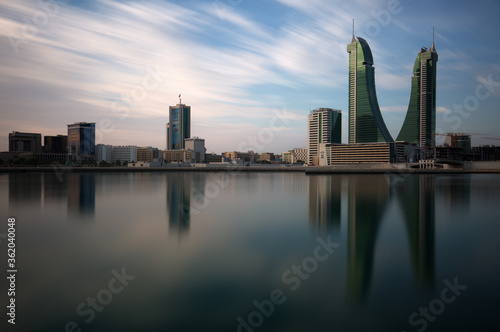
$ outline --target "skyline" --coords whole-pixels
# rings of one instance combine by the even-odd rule
[[[422,2],[398,1],[350,2],[317,0],[305,3],[296,0],[258,1],[189,1],[120,2],[111,0],[71,2],[43,9],[36,0],[13,3],[0,0],[0,19],[5,27],[0,40],[2,120],[0,127],[0,151],[8,150],[8,132],[37,132],[47,135],[66,134],[66,124],[84,121],[115,129],[102,132],[101,144],[165,147],[165,130],[170,106],[175,105],[179,94],[192,109],[192,135],[205,138],[208,152],[233,151],[250,136],[256,136],[262,128],[269,128],[274,112],[286,110],[287,126],[274,132],[274,139],[257,152],[280,152],[307,145],[307,116],[311,110],[323,107],[338,109],[344,112],[342,142],[347,144],[348,96],[348,55],[346,47],[352,37],[352,18],[356,22],[355,35],[366,39],[372,50],[376,71],[377,95],[383,118],[392,137],[397,136],[405,118],[410,94],[413,63],[421,47],[432,45],[432,28],[436,27],[435,44],[440,56],[437,77],[437,101],[436,132],[481,133],[472,137],[472,145],[498,143],[481,137],[497,137],[500,66],[497,62],[499,37],[490,32],[498,30],[500,23],[493,17],[500,5],[492,1],[470,4],[460,1],[433,4],[430,12]],[[28,35],[22,33],[23,23],[39,19],[38,30]]]

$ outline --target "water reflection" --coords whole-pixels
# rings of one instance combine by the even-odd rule
[[[341,215],[341,177],[335,176],[328,177],[318,176],[310,176],[307,183],[308,193],[307,197],[308,217],[311,227],[319,233],[333,231],[337,233],[340,229]]]
[[[435,177],[431,175],[421,175],[419,176],[412,176],[397,185],[396,190],[399,202],[403,212],[408,234],[412,267],[417,284],[430,294],[434,288],[435,245]]]
[[[360,300],[366,297],[368,292],[373,268],[373,262],[375,251],[375,245],[379,228],[390,197],[389,185],[385,177],[381,176],[352,176],[348,178],[348,187],[347,191],[348,203],[348,258],[347,281],[347,290],[350,298],[356,300]]]
[[[195,210],[198,214],[199,205],[192,206],[192,201],[197,202],[203,202],[205,199],[205,179],[206,175],[203,173],[192,173],[176,172],[166,176],[166,202],[167,214],[169,221],[169,229],[171,235],[176,234],[181,237],[187,234],[189,230],[191,216]]]
[[[14,207],[20,207],[28,205],[32,208],[41,208],[42,204],[42,173],[9,173],[9,206]]]
[[[68,201],[68,215],[73,218],[77,218],[81,220],[85,219],[88,220],[93,220],[95,209],[95,174],[69,174],[65,182],[68,187],[68,193],[67,197]]]

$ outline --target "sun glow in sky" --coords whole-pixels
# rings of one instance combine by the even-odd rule
[[[177,104],[182,93],[182,102],[192,107],[192,135],[205,138],[208,152],[233,151],[265,128],[270,128],[277,111],[285,116],[284,124],[254,150],[277,152],[306,146],[306,118],[311,109],[322,107],[340,109],[343,113],[343,142],[347,143],[348,63],[347,45],[352,39],[352,19],[355,19],[355,34],[366,39],[373,51],[378,99],[385,122],[393,137],[397,137],[405,116],[409,100],[413,63],[421,47],[431,47],[432,31],[436,27],[435,44],[439,55],[437,90],[437,131],[473,133],[472,144],[499,144],[480,137],[499,137],[500,109],[500,22],[497,17],[500,10],[500,2],[493,0],[466,1],[390,0],[361,1],[309,0],[126,1],[110,0],[84,1],[69,0],[21,1],[0,0],[0,151],[8,151],[8,133],[12,131],[41,133],[45,135],[67,134],[67,124],[82,121],[97,122],[99,144],[153,146],[164,149],[169,106]]]

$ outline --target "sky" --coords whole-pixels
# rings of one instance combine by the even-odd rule
[[[500,104],[500,2],[493,0],[464,1],[408,0],[337,1],[333,0],[186,0],[154,1],[0,0],[0,151],[8,151],[8,133],[14,131],[39,133],[49,135],[67,134],[67,125],[76,122],[96,122],[96,144],[131,145],[165,148],[168,107],[177,104],[181,95],[182,103],[191,106],[191,134],[205,139],[207,152],[251,150],[278,153],[307,145],[307,116],[314,108],[327,107],[342,110],[343,143],[347,143],[348,75],[347,44],[351,42],[353,18],[355,35],[366,39],[373,53],[378,101],[386,124],[394,139],[398,135],[408,107],[413,64],[420,49],[431,46],[435,27],[435,46],[439,55],[437,81],[437,133],[455,132],[472,133],[472,146],[500,143]]]

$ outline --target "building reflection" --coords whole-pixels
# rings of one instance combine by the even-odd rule
[[[205,174],[196,172],[191,173],[181,172],[174,172],[167,175],[167,183],[166,187],[167,191],[166,196],[166,201],[167,213],[169,220],[169,231],[171,235],[177,234],[180,238],[181,237],[187,234],[189,230],[191,216],[195,210],[197,214],[199,211],[192,206],[192,202],[202,202],[205,198]]]
[[[73,218],[93,220],[95,209],[95,174],[91,173],[89,174],[83,173],[65,174],[68,187],[68,216]]]
[[[307,186],[308,193],[307,197],[308,217],[310,226],[317,232],[333,232],[338,233],[340,229],[341,215],[341,176],[329,176],[313,175],[308,177]]]
[[[347,193],[348,197],[348,251],[347,290],[350,298],[356,300],[361,300],[366,297],[368,292],[372,274],[376,240],[383,215],[386,210],[390,196],[389,184],[386,177],[374,175],[360,175],[358,176],[349,176]]]
[[[414,175],[399,183],[396,187],[397,196],[403,213],[408,234],[412,269],[416,282],[422,290],[431,293],[434,289],[435,243],[435,177],[432,175]]]
[[[9,173],[9,207],[14,208],[28,205],[32,208],[36,208],[41,209],[42,205],[42,173]]]

